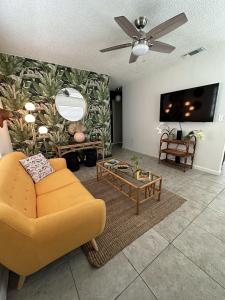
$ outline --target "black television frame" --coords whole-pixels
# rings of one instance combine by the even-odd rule
[[[218,94],[219,86],[219,82],[216,83],[215,83],[199,86],[193,87],[191,88],[178,90],[161,94],[160,97],[160,108],[159,117],[159,121],[162,122],[177,123],[175,122],[184,123],[192,122],[199,123],[209,123],[214,122],[214,119],[216,107]],[[170,121],[172,120],[166,121],[167,120],[162,120],[162,116],[161,115],[163,103],[162,102],[162,96],[165,95],[178,92],[186,91],[198,88],[209,86],[213,86],[213,85],[217,86],[216,92],[215,99],[212,104],[213,108],[213,115],[212,120],[208,121],[201,121],[183,120],[179,120]]]

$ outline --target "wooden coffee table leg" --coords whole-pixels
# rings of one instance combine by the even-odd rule
[[[131,186],[129,184],[129,196],[131,199]]]
[[[158,194],[158,199],[156,200],[160,201],[161,193],[161,191],[159,191]]]
[[[153,185],[153,195],[155,195],[155,182]]]
[[[99,181],[99,174],[98,165],[96,165],[96,171],[97,181]]]
[[[137,189],[137,193],[136,206],[136,214],[139,215],[139,203],[140,205],[139,200],[139,189]]]
[[[160,178],[159,187],[158,197],[158,201],[160,201],[161,194],[162,182],[162,178]]]

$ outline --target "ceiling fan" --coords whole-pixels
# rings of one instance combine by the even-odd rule
[[[144,32],[143,29],[146,25],[148,21],[146,17],[140,17],[134,21],[135,26],[124,16],[120,16],[114,18],[117,23],[128,36],[132,38],[132,42],[114,46],[100,50],[100,52],[106,52],[124,48],[128,47],[132,47],[132,51],[130,56],[129,63],[133,63],[137,60],[139,56],[145,55],[148,51],[155,51],[165,53],[171,53],[175,48],[175,47],[165,43],[155,40],[161,37],[176,29],[188,21],[187,17],[186,17],[185,13],[181,13],[155,27],[148,32]]]

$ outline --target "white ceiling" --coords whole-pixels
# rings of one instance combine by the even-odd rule
[[[183,54],[202,46],[208,49],[225,42],[225,0],[94,0],[0,0],[0,52],[23,56],[73,67],[109,74],[112,78],[114,85],[118,85],[123,81],[150,74],[158,69],[177,62]],[[176,46],[176,50],[171,54],[164,54],[153,52],[149,53],[133,64],[128,64],[130,49],[128,48],[107,53],[100,53],[99,49],[131,41],[115,22],[113,17],[123,15],[132,21],[139,16],[144,15],[150,20],[145,30],[147,31],[151,28],[181,12],[185,12],[189,21],[177,30],[159,39]]]

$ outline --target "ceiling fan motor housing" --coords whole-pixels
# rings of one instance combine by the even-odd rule
[[[137,29],[143,29],[146,25],[148,21],[148,19],[146,17],[142,16],[140,17],[134,21],[134,23]]]

